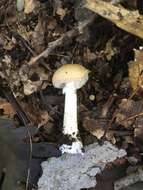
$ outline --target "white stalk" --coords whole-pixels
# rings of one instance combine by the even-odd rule
[[[63,89],[63,93],[65,94],[65,102],[64,115],[63,132],[66,135],[72,136],[70,137],[74,139],[74,142],[72,142],[72,145],[65,145],[67,144],[62,145],[60,149],[61,149],[62,153],[66,152],[69,153],[82,153],[82,146],[83,148],[81,141],[77,139],[78,132],[77,115],[77,95],[75,86],[74,82],[69,82],[71,83],[67,83]]]
[[[72,82],[70,83],[69,83],[63,88],[63,92],[65,95],[65,100],[64,115],[63,132],[65,134],[72,135],[74,132],[75,136],[78,132],[77,119],[77,97],[76,90],[74,86],[74,83]]]

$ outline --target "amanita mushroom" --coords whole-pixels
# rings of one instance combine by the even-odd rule
[[[61,66],[54,74],[52,80],[54,87],[63,89],[63,94],[65,94],[65,100],[64,115],[63,130],[63,134],[67,136],[72,141],[71,145],[65,144],[63,144],[60,148],[63,154],[64,152],[69,153],[75,154],[76,153],[82,153],[83,146],[81,141],[78,137],[78,133],[79,133],[78,129],[77,118],[77,89],[81,88],[87,81],[88,80],[88,76],[89,70],[78,64],[68,64]]]

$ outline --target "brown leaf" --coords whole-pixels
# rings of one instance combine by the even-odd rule
[[[84,58],[85,62],[90,62],[96,59],[96,54],[92,52],[91,52],[89,48],[86,48],[85,52],[84,50]]]
[[[142,139],[143,135],[143,127],[139,127],[141,128],[135,128],[134,132],[134,136],[138,138]]]
[[[26,113],[32,123],[38,125],[39,127],[42,126],[47,125],[50,119],[52,120],[52,119],[49,115],[47,111],[43,110],[41,110],[39,104],[38,106],[38,102],[34,102],[30,104],[25,103],[21,102],[22,106]]]
[[[36,65],[36,66],[31,68],[29,71],[28,75],[29,79],[27,79],[23,78],[23,87],[24,93],[25,95],[29,95],[33,93],[33,92],[37,92],[38,90],[45,89],[47,87],[49,75],[46,69],[42,67]],[[23,72],[21,68],[21,72],[20,75],[22,79]]]
[[[62,3],[62,1],[60,0],[56,1],[58,0],[55,0],[54,3],[54,13],[55,13],[60,16],[60,18],[62,21],[65,15],[66,15],[67,9],[63,8]]]
[[[66,9],[61,8],[63,7],[58,7],[56,13],[56,14],[60,16],[61,20],[63,20],[63,19],[66,14]]]
[[[143,71],[142,73],[143,69],[143,50],[134,50],[135,52],[135,59],[134,61],[130,61],[128,64],[129,68],[129,78],[131,85],[134,91],[135,90],[139,87],[142,88],[143,88]]]
[[[25,4],[24,11],[25,14],[29,14],[29,13],[33,12],[33,11],[35,8],[37,4],[35,0],[25,0]]]
[[[3,99],[0,99],[0,109],[3,110],[3,114],[6,115],[10,116],[11,118],[15,113],[10,103]]]
[[[84,121],[83,125],[85,129],[91,133],[91,134],[95,136],[99,139],[101,139],[101,137],[103,137],[105,130],[103,127],[102,128],[103,124],[102,125],[102,127],[98,120],[91,119],[87,117],[84,119]]]
[[[140,102],[136,102],[132,100],[124,99],[123,98],[120,104],[119,103],[119,108],[116,113],[116,123],[120,125],[122,125],[126,128],[127,128],[131,127],[135,119],[135,117],[131,118],[130,117],[134,116],[139,113],[140,113],[140,112],[143,108],[143,104]]]
[[[42,81],[38,81],[32,82],[31,80],[27,80],[24,84],[23,86],[24,94],[26,95],[30,95],[34,92],[38,91],[42,85]]]
[[[116,112],[116,120],[115,122],[120,125],[124,126],[125,128],[129,128],[133,130],[134,130],[134,136],[140,138],[142,138],[143,132],[143,117],[142,119],[143,113],[143,101],[136,101],[124,99],[120,102],[119,108]],[[131,142],[132,140],[127,140]]]
[[[105,132],[107,125],[107,121],[103,119],[95,120],[96,119],[91,119],[88,117],[87,116],[84,120],[84,121],[83,125],[86,130],[88,131],[99,140],[105,135],[106,138],[106,139],[114,144],[116,143],[116,140],[114,136],[114,131],[108,131],[107,130],[106,135]]]
[[[45,36],[45,32],[46,28],[45,29],[46,25],[46,21],[43,17],[43,15],[39,15],[38,20],[38,22],[33,32],[31,32],[30,39],[32,45],[36,51],[37,53],[41,53],[44,49],[45,45],[44,47],[45,39],[44,41]]]

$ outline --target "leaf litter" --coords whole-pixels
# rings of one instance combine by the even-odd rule
[[[71,0],[57,1],[58,0],[50,1],[43,0],[35,1],[25,1],[24,7],[17,11],[16,1],[8,1],[2,0],[0,3],[0,74],[1,81],[0,86],[3,92],[1,96],[1,116],[7,115],[13,119],[17,119],[20,126],[22,122],[20,118],[15,117],[21,108],[30,120],[31,125],[37,126],[39,130],[35,137],[33,137],[33,141],[46,141],[58,145],[62,143],[62,125],[64,105],[64,99],[61,91],[54,89],[51,82],[52,75],[59,66],[69,63],[78,63],[83,65],[91,71],[88,83],[78,92],[79,124],[80,133],[85,145],[98,141],[107,140],[118,146],[126,149],[129,156],[136,157],[137,161],[136,166],[142,161],[143,140],[142,142],[143,127],[142,118],[143,112],[142,93],[143,81],[142,72],[143,68],[142,59],[143,55],[142,44],[142,39],[119,28],[109,21],[88,11],[81,6],[81,1],[75,2]],[[22,108],[14,107],[15,103],[10,97],[7,101],[5,94],[9,95],[10,90]],[[124,2],[116,6],[124,6],[127,10],[131,12],[129,5]],[[138,11],[138,7],[134,5],[134,9]],[[86,14],[82,14],[83,10]]]

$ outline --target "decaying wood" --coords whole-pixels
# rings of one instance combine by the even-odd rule
[[[86,0],[86,2],[84,6],[92,11],[109,20],[115,24],[120,28],[130,33],[143,39],[143,16],[142,16],[137,12],[139,11],[129,11],[126,9],[122,7],[116,7],[115,5],[105,2],[104,2],[101,0]]]

